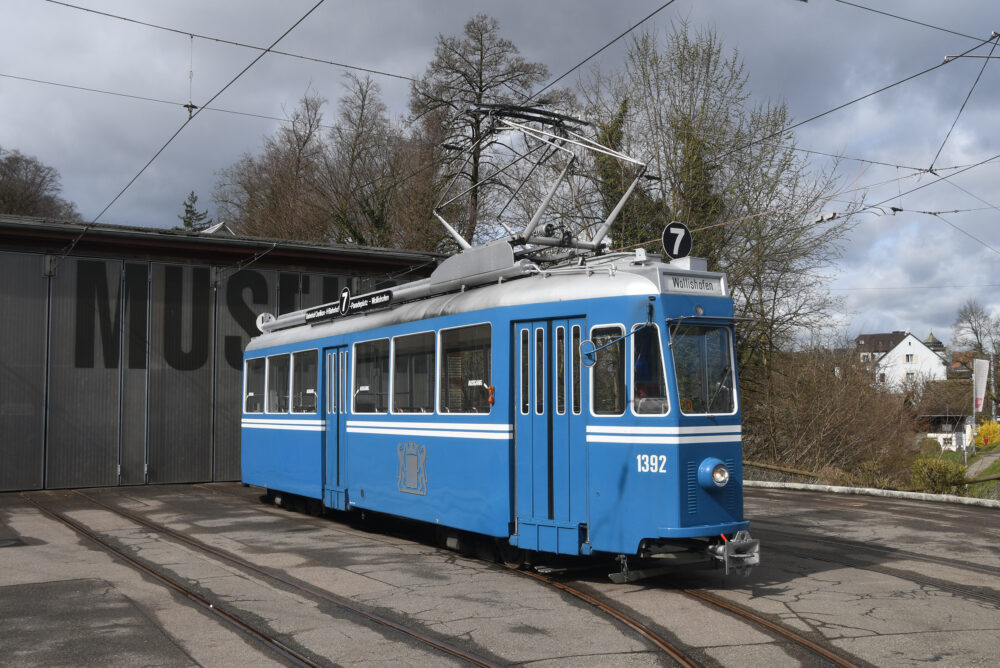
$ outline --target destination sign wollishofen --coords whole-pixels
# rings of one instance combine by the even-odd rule
[[[351,297],[349,293],[345,288],[345,293],[339,303],[325,305],[308,310],[305,315],[306,322],[312,323],[325,321],[348,315],[353,315],[377,308],[388,306],[392,300],[392,290],[387,290]]]
[[[721,278],[717,277],[700,277],[676,275],[665,273],[663,284],[665,292],[677,292],[697,294],[712,294],[722,296],[722,285]]]

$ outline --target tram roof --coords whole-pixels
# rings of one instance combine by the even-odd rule
[[[663,285],[665,276],[701,277],[718,280],[723,294],[714,297],[728,296],[723,274],[704,271],[692,271],[684,266],[652,261],[636,265],[629,256],[606,260],[601,264],[545,270],[516,279],[426,298],[317,324],[304,324],[268,332],[251,340],[247,347],[247,351],[301,342],[445,316],[481,311],[494,308],[568,302],[609,297],[655,295],[672,291]]]

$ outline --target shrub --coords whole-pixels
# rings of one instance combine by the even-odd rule
[[[959,463],[935,457],[923,457],[916,460],[911,467],[911,478],[913,486],[918,490],[938,494],[950,494],[961,493],[965,480],[965,468]]]
[[[981,451],[989,451],[997,448],[1000,443],[1000,425],[995,421],[987,420],[978,427],[975,443],[976,448]],[[985,441],[988,440],[988,445]]]
[[[934,455],[941,452],[942,448],[938,440],[933,438],[925,437],[920,440],[917,445],[920,455]]]

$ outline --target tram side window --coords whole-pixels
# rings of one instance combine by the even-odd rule
[[[249,413],[262,413],[264,409],[265,383],[265,372],[266,362],[265,358],[248,359],[246,363],[245,380],[246,378],[244,412]]]
[[[735,409],[734,378],[729,330],[723,327],[688,325],[679,325],[672,329],[672,352],[681,411],[685,414],[732,413]]]
[[[394,354],[392,411],[400,413],[431,413],[434,409],[435,336],[433,332],[415,334],[393,338]]]
[[[382,339],[356,344],[354,358],[355,368],[353,394],[353,412],[358,413],[382,413],[387,412],[389,383],[389,339]]]
[[[292,411],[296,413],[313,413],[317,411],[318,355],[317,349],[293,354],[292,365]]]
[[[490,413],[489,393],[491,369],[491,328],[489,323],[441,331],[440,376],[440,406],[442,412],[459,413]]]
[[[287,413],[289,408],[290,355],[284,354],[267,357],[267,391],[266,412],[271,413]]]
[[[636,414],[665,414],[668,409],[668,404],[659,331],[657,327],[652,325],[641,325],[636,327],[633,337],[633,410]]]
[[[606,326],[592,329],[591,339],[597,349],[595,363],[591,370],[592,376],[591,392],[594,415],[620,415],[624,413],[626,400],[625,377],[625,344],[623,327],[618,326]]]

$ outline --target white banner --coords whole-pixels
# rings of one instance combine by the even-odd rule
[[[989,369],[989,361],[984,359],[975,359],[973,371],[974,395],[974,405],[975,411],[981,411],[983,406],[986,386]]]

